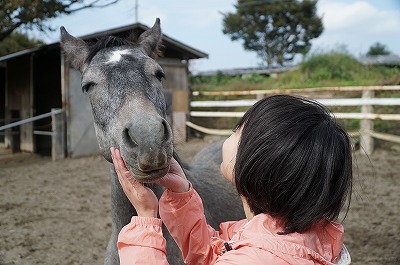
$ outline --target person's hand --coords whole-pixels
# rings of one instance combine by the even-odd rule
[[[185,174],[182,169],[178,162],[172,157],[171,159],[169,172],[162,178],[157,182],[160,185],[174,192],[178,193],[182,193],[188,191],[190,187],[189,181],[186,178]]]
[[[111,146],[111,153],[114,166],[120,183],[126,195],[136,210],[138,215],[142,217],[157,217],[158,209],[158,200],[156,196],[152,190],[136,180],[127,168],[119,150]]]

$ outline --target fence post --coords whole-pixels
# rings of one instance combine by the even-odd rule
[[[66,143],[65,138],[66,140],[65,133],[65,112],[63,111],[61,112],[52,114],[52,148],[51,152],[52,156],[52,160],[64,159],[65,157]],[[52,113],[53,112],[59,109],[52,109]]]
[[[21,151],[20,146],[21,145],[20,126],[16,126],[9,129],[10,135],[10,146],[11,152],[12,154],[17,153]],[[18,110],[11,110],[11,121],[16,121],[20,120],[20,111]]]
[[[372,131],[373,133],[374,127],[374,121],[369,119],[362,119],[360,122],[360,142],[361,148],[363,148],[366,154],[369,155],[374,151],[374,140],[371,134]],[[372,98],[376,95],[374,90],[365,90],[363,91],[362,92],[362,98]],[[364,114],[368,113],[372,113],[374,112],[373,107],[372,105],[362,105],[361,108],[361,112]]]
[[[263,94],[256,94],[256,100],[258,101],[264,98],[266,96]]]

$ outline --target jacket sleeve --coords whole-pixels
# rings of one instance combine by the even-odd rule
[[[167,265],[168,263],[166,256],[166,241],[162,233],[162,224],[161,219],[148,217],[142,217],[134,216],[129,224],[128,224],[120,231],[118,239],[118,251],[121,265],[143,264],[156,265]]]
[[[201,199],[197,192],[191,186],[188,192],[182,193],[175,193],[167,189],[160,199],[159,208],[160,217],[181,250],[184,260],[186,264],[213,264],[218,256],[218,251],[213,249],[211,244],[212,238],[219,238],[228,241],[236,231],[238,226],[233,222],[224,223],[220,225],[221,230],[217,231],[207,224]]]

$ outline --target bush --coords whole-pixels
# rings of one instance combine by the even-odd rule
[[[356,59],[349,55],[345,53],[335,52],[329,52],[331,53],[317,54],[313,55],[308,59],[300,64],[300,71],[313,81],[334,80],[344,80],[348,81],[356,79],[359,77],[360,73],[364,73],[366,70],[364,66],[359,63]]]
[[[253,84],[262,83],[265,79],[269,78],[257,73],[253,73],[253,74],[243,76],[242,79],[247,81],[251,84]]]
[[[223,74],[221,71],[218,71],[216,75],[209,76],[199,75],[191,76],[190,80],[192,84],[196,85],[197,84],[204,84],[216,86],[220,85],[224,85],[236,78],[228,75]]]

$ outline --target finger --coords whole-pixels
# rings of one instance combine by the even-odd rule
[[[120,169],[125,169],[126,167],[126,166],[121,155],[120,151],[117,149],[115,149],[115,156],[117,164]]]
[[[182,168],[178,162],[172,157],[171,160],[169,173],[175,174],[180,176],[181,177],[186,179],[185,173],[184,172]]]
[[[118,170],[117,174],[120,180],[120,182],[123,181],[124,183],[124,185],[131,185],[135,187],[139,185],[140,187],[140,189],[143,185],[139,182],[136,180],[127,167],[125,162],[122,157],[120,151],[117,149],[115,149],[115,156],[117,163],[117,170]],[[141,189],[142,191],[144,190],[142,189]]]
[[[117,149],[116,148],[114,154],[115,160],[117,173],[119,173],[125,177],[129,177],[130,175],[130,173],[125,163],[125,162],[122,157],[119,150]],[[128,175],[128,176],[125,175],[129,174]]]
[[[111,156],[113,162],[114,164],[115,156],[115,148],[113,147],[110,148]]]
[[[110,150],[111,150],[112,158],[115,170],[116,170],[117,176],[121,186],[125,187],[126,185],[126,176],[124,176],[123,168],[120,154],[118,149],[112,147]]]
[[[119,166],[118,160],[116,152],[117,149],[113,147],[110,148],[111,153],[111,157],[115,168],[118,169],[117,167]]]
[[[119,174],[118,161],[117,163],[116,153],[116,149],[113,147],[110,148],[112,161],[114,165],[114,169],[115,169],[117,174]]]
[[[118,165],[120,173],[124,178],[124,179],[128,181],[135,180],[131,173],[127,167],[125,162],[121,155],[120,151],[117,148],[116,151],[116,155],[118,163]]]

